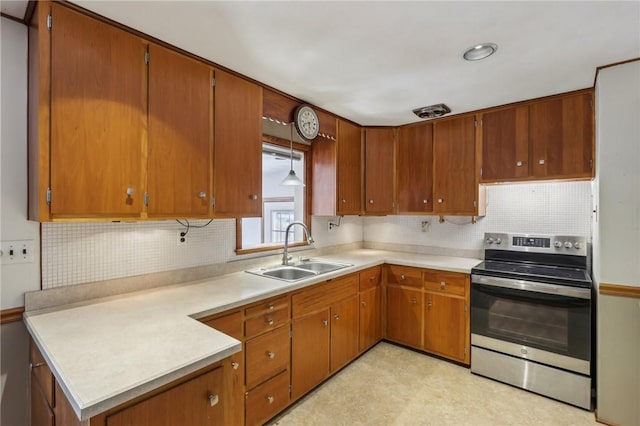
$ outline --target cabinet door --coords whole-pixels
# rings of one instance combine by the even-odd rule
[[[433,125],[428,123],[417,126],[400,128],[396,150],[397,156],[397,173],[398,213],[427,213],[433,210],[432,190],[433,176]]]
[[[369,128],[365,130],[365,213],[372,214],[388,214],[393,213],[394,209],[394,131],[390,128]]]
[[[211,371],[114,414],[107,417],[107,426],[162,426],[185,425],[223,425],[225,420],[224,413],[224,386],[223,367]]]
[[[425,300],[424,339],[424,350],[463,362],[467,362],[465,349],[466,337],[466,328],[467,314],[465,311],[465,299],[458,298],[430,293],[425,293]]]
[[[358,215],[362,213],[362,135],[361,127],[342,120],[338,120],[337,145],[337,196],[336,215]]]
[[[33,374],[31,376],[31,426],[55,426],[54,415],[43,392]]]
[[[475,119],[473,115],[436,122],[434,126],[434,213],[445,214],[464,214],[475,215],[477,211],[478,186],[476,182],[476,166]]]
[[[262,89],[257,85],[222,71],[216,70],[215,103],[214,180],[215,212],[216,216],[257,217],[262,215]]]
[[[423,295],[422,291],[409,289],[393,286],[387,286],[387,324],[386,337],[391,340],[400,343],[419,348],[422,348],[423,299]]]
[[[530,170],[532,176],[549,178],[570,177],[588,177],[592,176],[593,154],[593,123],[592,92],[575,95],[571,95],[531,104],[529,120],[530,158],[532,163]]]
[[[88,217],[97,216],[120,217],[139,217],[143,209],[144,183],[144,166],[146,143],[147,88],[145,57],[146,48],[141,39],[116,28],[53,3],[52,10],[54,24],[51,36],[51,214],[58,217]]]
[[[529,110],[527,105],[487,112],[482,115],[482,174],[481,178],[483,182],[516,180],[528,177],[529,162],[528,157],[528,118]]]
[[[334,304],[331,309],[331,371],[334,371],[342,367],[358,355],[358,351],[359,325],[358,295]]]
[[[292,323],[292,352],[291,356],[292,386],[292,399],[297,399],[326,378],[330,371],[330,310],[328,309],[298,319],[294,319]]]
[[[149,216],[205,217],[210,215],[210,166],[212,158],[212,69],[205,64],[159,46],[151,44],[149,48],[149,135],[148,170]]]
[[[360,318],[359,341],[359,351],[363,352],[371,347],[382,339],[381,297],[381,291],[380,287],[374,287],[360,293],[359,297],[360,303]]]

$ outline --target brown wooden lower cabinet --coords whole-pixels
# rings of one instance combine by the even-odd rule
[[[291,365],[292,369],[291,390],[292,399],[298,398],[328,377],[330,370],[330,308],[300,318],[292,320],[292,354]]]
[[[439,294],[425,293],[425,300],[424,339],[424,350],[463,362],[468,362],[466,359],[467,352],[465,335],[466,331],[466,322],[467,316],[465,307],[466,301],[463,299]]]
[[[361,353],[370,348],[382,339],[381,295],[381,287],[375,287],[361,292],[359,296],[360,304],[359,350]]]
[[[387,324],[386,337],[390,340],[410,346],[418,348],[422,348],[423,300],[423,292],[420,290],[388,285],[386,289],[387,293]]]
[[[335,304],[331,307],[331,371],[336,371],[344,366],[358,355],[359,342],[358,344],[359,333],[358,324],[359,320],[358,303],[358,295],[356,294],[350,298]]]
[[[260,425],[274,416],[285,408],[289,403],[289,381],[290,383],[289,371],[285,371],[246,393],[246,426]]]
[[[215,369],[146,400],[107,417],[105,422],[109,426],[162,426],[185,425],[223,425],[225,420],[224,403],[224,387],[223,368],[219,367]]]

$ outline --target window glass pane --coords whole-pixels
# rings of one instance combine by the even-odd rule
[[[262,245],[284,244],[286,228],[292,221],[304,221],[305,216],[304,205],[305,187],[299,186],[285,186],[280,184],[288,174],[291,168],[291,158],[289,150],[275,145],[263,144],[262,167],[262,195],[263,205],[261,218],[245,218],[241,219],[242,249],[258,247]],[[305,157],[304,152],[294,150],[293,161],[293,169],[298,177],[305,183]],[[290,229],[289,243],[303,241],[304,233],[301,227],[295,226]]]

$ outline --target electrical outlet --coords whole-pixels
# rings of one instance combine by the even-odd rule
[[[334,232],[335,230],[338,226],[338,224],[332,221],[328,221],[328,232]]]
[[[5,241],[1,242],[0,251],[0,257],[2,260],[2,264],[33,263],[33,255],[34,247],[33,240],[19,240],[17,241]]]
[[[184,232],[185,231],[180,231],[177,235],[177,245],[179,246],[186,245],[188,240]]]
[[[421,231],[423,232],[427,232],[429,231],[430,223],[429,221],[422,221],[421,224]]]

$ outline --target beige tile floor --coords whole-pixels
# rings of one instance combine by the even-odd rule
[[[271,422],[271,426],[338,425],[400,425],[590,425],[597,424],[593,413],[472,374],[466,368],[400,347],[382,342]]]

